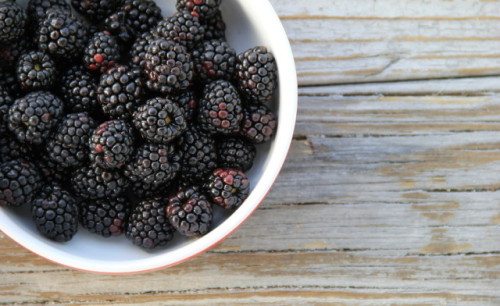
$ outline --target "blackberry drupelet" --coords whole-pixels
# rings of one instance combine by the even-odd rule
[[[194,67],[191,57],[186,48],[181,45],[177,44],[165,39],[158,39],[151,42],[147,49],[144,58],[144,64],[143,69],[147,79],[146,85],[150,90],[159,92],[164,94],[168,94],[185,90],[191,85],[194,73],[193,74]]]
[[[121,168],[132,158],[134,151],[134,137],[132,128],[125,121],[117,120],[113,120],[102,123],[93,133],[90,142],[90,160],[98,166],[107,169],[117,169]]]
[[[233,134],[239,132],[241,123],[243,118],[243,111],[242,102],[236,89],[230,82],[223,80],[218,80],[206,85],[203,93],[203,97],[200,101],[198,120],[201,128],[207,132],[213,134]]]
[[[208,19],[203,21],[203,23],[205,27],[205,40],[211,40],[215,39],[222,40],[226,40],[226,25],[223,19],[222,14],[219,9],[216,14],[212,17]]]
[[[140,36],[136,39],[130,50],[129,54],[131,61],[132,65],[140,68],[144,66],[145,55],[146,53],[146,49],[153,40],[155,39],[153,34],[150,32],[145,32]]]
[[[42,91],[33,92],[15,101],[9,110],[8,125],[9,129],[17,138],[20,142],[35,145],[39,145],[44,142],[63,115],[63,102],[51,93]]]
[[[5,206],[18,207],[26,203],[30,204],[35,195],[41,187],[41,178],[37,168],[31,163],[25,160],[17,159],[0,164],[0,206]]]
[[[181,176],[184,181],[194,183],[202,181],[217,167],[217,150],[215,141],[207,134],[193,127],[191,127],[180,137],[179,144],[180,151],[182,155],[181,170]]]
[[[39,49],[48,53],[56,59],[66,63],[69,61],[76,60],[81,56],[89,38],[87,26],[75,16],[56,9],[50,9],[47,13],[46,17],[41,23],[37,33],[37,41]]]
[[[0,4],[0,43],[9,43],[17,40],[21,38],[25,32],[25,28],[27,17],[23,9],[19,5],[12,1],[2,1]]]
[[[0,86],[0,134],[4,134],[7,130],[7,126],[8,116],[9,109],[14,102],[14,100],[10,94],[7,90]]]
[[[241,130],[241,134],[249,140],[256,144],[261,144],[270,141],[276,132],[277,126],[277,119],[274,113],[265,106],[248,106],[244,111],[244,118]]]
[[[190,90],[184,92],[177,96],[171,96],[170,99],[175,102],[176,102],[184,113],[184,117],[188,123],[193,123],[196,117],[198,108],[198,100],[195,96],[194,92]]]
[[[247,176],[239,170],[225,168],[223,169],[216,169],[207,181],[207,183],[205,187],[208,194],[214,203],[225,209],[233,209],[239,207],[249,195],[250,191],[250,182]]]
[[[205,29],[197,17],[192,16],[186,12],[179,12],[168,18],[167,18],[159,22],[158,26],[154,29],[155,33],[159,37],[173,41],[186,47],[190,50],[196,46],[196,45],[204,40],[205,33]]]
[[[77,112],[91,112],[97,109],[98,105],[97,96],[97,82],[93,76],[84,68],[80,66],[74,66],[63,74],[61,80],[61,88],[60,90],[61,96],[65,102],[65,105],[68,111]]]
[[[17,78],[21,88],[25,91],[29,91],[49,89],[54,85],[57,72],[55,64],[48,54],[40,51],[32,51],[22,55],[19,59],[17,65]]]
[[[177,0],[177,9],[180,11],[187,11],[193,16],[198,17],[202,19],[207,19],[212,17],[218,12],[220,4],[221,4],[221,0]]]
[[[36,28],[39,23],[45,19],[48,9],[56,9],[60,11],[67,12],[69,14],[71,9],[69,3],[65,0],[30,0],[27,5],[26,11],[29,19],[32,24],[32,27]]]
[[[169,197],[168,205],[166,209],[166,213],[172,226],[181,234],[188,237],[197,236],[201,236],[207,233],[210,229],[213,217],[213,211],[212,206],[205,195],[203,195],[197,188],[191,187],[179,190],[174,196]]]
[[[77,196],[87,199],[105,199],[103,198],[113,199],[121,195],[129,185],[129,181],[119,172],[115,171],[109,171],[93,165],[78,169],[73,175],[71,179],[71,185],[73,190]]]
[[[193,59],[196,71],[198,73],[198,77],[204,82],[209,82],[212,80],[216,80],[220,79],[231,80],[235,72],[236,60],[236,52],[227,42],[218,40],[209,40],[211,41],[206,41],[199,45],[193,52]]]
[[[71,3],[74,9],[92,21],[97,22],[102,21],[114,11],[120,3],[120,0],[71,0]]]
[[[115,119],[130,119],[137,105],[141,104],[142,94],[142,83],[139,69],[129,67],[120,65],[109,70],[101,76],[99,84],[97,88],[97,97],[104,113]]]
[[[4,67],[8,69],[15,70],[15,67],[20,56],[25,53],[31,48],[31,43],[24,37],[17,40],[7,44],[0,45],[0,67]]]
[[[135,156],[132,160],[126,167],[124,173],[127,178],[140,189],[139,193],[146,191],[154,192],[160,188],[166,188],[176,176],[180,168],[180,161],[181,157],[179,152],[178,152],[173,145],[145,144],[138,148]]]
[[[95,120],[91,118],[88,113],[82,112],[84,113],[75,113],[66,115],[49,141],[46,149],[49,157],[52,161],[64,168],[83,166],[88,159],[89,153],[89,149],[88,144],[91,136],[96,126]]]
[[[43,188],[43,189],[33,202],[32,207],[32,216],[37,228],[46,238],[59,242],[66,242],[71,240],[78,230],[78,202],[71,194],[60,187],[55,185]]]
[[[244,171],[249,171],[252,167],[257,153],[255,145],[244,139],[236,137],[232,137],[230,138],[223,138],[218,141],[219,163],[219,167],[229,168],[233,168],[238,169]]]
[[[272,100],[277,84],[277,68],[275,59],[272,53],[267,51],[266,47],[256,47],[238,55],[237,66],[236,64],[237,76],[240,90],[246,97],[249,101],[257,104],[268,103]]]
[[[126,237],[136,245],[149,250],[165,246],[173,237],[175,231],[165,215],[166,201],[159,199],[154,199],[140,202],[133,211],[130,216],[126,226]]]
[[[83,61],[84,65],[90,72],[99,73],[103,73],[116,64],[116,62],[120,60],[120,47],[115,37],[105,30],[104,32],[97,32],[88,42],[84,52]]]
[[[80,222],[82,226],[91,232],[104,237],[118,236],[124,233],[125,227],[125,222],[127,221],[130,211],[129,205],[126,199],[121,197],[111,200],[101,199],[90,201],[83,201],[80,205]]]
[[[177,104],[168,99],[158,98],[153,98],[144,105],[139,107],[134,114],[134,124],[143,138],[151,142],[161,144],[166,144],[172,141],[183,133],[187,128],[187,124],[181,109]]]
[[[152,0],[124,0],[121,9],[125,15],[125,21],[128,28],[132,31],[131,35],[136,36],[148,31],[159,23],[162,18],[161,10],[156,3]]]

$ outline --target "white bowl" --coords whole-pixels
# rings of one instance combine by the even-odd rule
[[[227,33],[230,44],[239,52],[258,45],[267,46],[275,55],[279,71],[279,89],[276,96],[276,109],[279,119],[277,135],[271,143],[260,147],[255,166],[249,175],[252,183],[252,191],[245,203],[230,216],[218,210],[212,231],[200,238],[191,240],[176,238],[164,249],[152,252],[147,252],[133,245],[124,236],[105,239],[81,229],[72,241],[66,244],[55,243],[44,238],[38,233],[31,220],[27,205],[21,211],[12,209],[0,208],[0,230],[21,245],[35,253],[51,261],[76,269],[100,273],[112,274],[135,273],[155,270],[175,265],[187,260],[214,247],[237,229],[254,211],[264,199],[278,175],[287,155],[292,138],[295,124],[297,108],[297,81],[294,61],[290,45],[283,27],[277,15],[268,0],[223,0],[221,8],[228,27]],[[156,0],[166,17],[174,12],[175,0]]]

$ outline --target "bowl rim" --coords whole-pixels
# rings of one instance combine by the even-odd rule
[[[144,273],[160,270],[180,264],[191,259],[216,247],[241,227],[244,223],[262,203],[276,180],[286,159],[293,137],[296,120],[298,104],[298,88],[295,64],[291,46],[284,28],[278,16],[269,0],[254,0],[252,1],[238,1],[243,11],[252,23],[265,21],[273,30],[272,38],[277,42],[278,50],[274,50],[278,67],[280,97],[279,101],[286,101],[286,119],[283,119],[284,105],[280,102],[280,121],[276,135],[271,148],[274,152],[267,161],[261,178],[245,203],[229,217],[206,235],[190,242],[176,250],[160,253],[148,258],[113,263],[83,258],[73,255],[49,245],[47,240],[35,239],[15,223],[0,208],[0,230],[18,244],[32,252],[54,263],[80,271],[109,275],[126,275]],[[259,15],[251,14],[251,12],[259,11]]]

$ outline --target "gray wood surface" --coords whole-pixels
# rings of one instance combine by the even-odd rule
[[[111,302],[183,305],[204,304],[232,305],[236,304],[413,305],[500,305],[500,53],[500,1],[482,0],[271,0],[283,21],[292,42],[297,61],[301,87],[297,127],[289,158],[272,191],[262,206],[242,228],[216,249],[180,266],[145,275],[127,276],[100,276],[68,270],[31,254],[0,234],[0,303],[62,303],[95,304]]]

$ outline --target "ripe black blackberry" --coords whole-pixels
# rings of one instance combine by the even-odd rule
[[[0,134],[0,162],[6,162],[11,161],[17,159],[25,158],[29,156],[30,152],[29,148],[25,145],[18,142],[10,133],[7,132]]]
[[[41,233],[47,238],[59,242],[66,242],[71,240],[78,230],[78,202],[71,194],[60,187],[55,185],[43,188],[43,189],[33,202],[31,211],[33,219],[40,233]]]
[[[23,9],[19,5],[12,1],[2,1],[0,4],[0,43],[9,43],[17,40],[21,38],[25,32],[25,28],[27,17]]]
[[[77,196],[87,199],[102,199],[106,198],[110,199],[114,199],[119,196],[125,191],[129,184],[129,182],[120,172],[114,171],[108,171],[94,165],[79,168],[73,175],[71,179],[71,185],[73,190]]]
[[[130,68],[126,66],[119,65],[109,70],[101,76],[99,84],[97,88],[97,97],[104,113],[110,117],[116,119],[130,119],[137,105],[141,104],[142,94],[142,82],[140,76],[140,70],[135,68]]]
[[[63,184],[67,184],[68,178],[72,176],[70,173],[74,169],[67,168],[63,168],[57,164],[52,161],[47,155],[43,152],[39,154],[35,154],[32,158],[34,164],[36,164],[42,177],[44,180],[44,182],[53,183]]]
[[[97,96],[97,82],[93,76],[84,68],[81,66],[74,66],[67,71],[62,75],[60,92],[65,104],[67,111],[78,112],[92,112],[97,109],[98,105]]]
[[[272,100],[277,84],[277,68],[274,56],[264,47],[259,46],[246,51],[238,55],[238,58],[236,68],[239,85],[241,91],[249,101],[257,104],[268,103]]]
[[[226,40],[226,25],[223,19],[222,14],[219,9],[216,14],[212,17],[203,21],[203,23],[205,27],[205,40],[211,40],[215,39],[222,40]]]
[[[134,152],[134,137],[132,128],[125,121],[117,120],[114,120],[105,122],[95,129],[90,140],[90,160],[98,166],[107,169],[118,169],[123,167],[131,159]]]
[[[145,105],[139,107],[134,114],[134,124],[141,134],[143,138],[151,142],[161,144],[166,144],[172,141],[183,133],[187,128],[187,124],[181,109],[176,103],[168,99],[158,98],[154,98],[147,101]]]
[[[276,132],[277,126],[277,119],[274,113],[265,106],[248,106],[244,111],[244,117],[241,130],[241,134],[253,143],[258,144],[264,143],[270,141]]]
[[[31,163],[25,160],[17,159],[0,164],[0,206],[5,206],[18,207],[24,204],[31,202],[42,185],[41,178],[37,168]]]
[[[14,70],[20,56],[25,53],[31,48],[31,43],[24,37],[17,40],[7,44],[0,45],[0,66],[5,68]]]
[[[236,89],[230,82],[223,80],[218,80],[206,85],[203,93],[203,97],[200,101],[198,120],[201,128],[207,132],[213,134],[233,134],[238,132],[243,118],[243,111],[242,102]]]
[[[171,96],[170,99],[175,102],[176,102],[184,113],[184,117],[188,123],[193,123],[196,117],[198,108],[198,100],[195,95],[193,91],[189,90],[184,92],[177,96]]]
[[[126,24],[128,28],[132,31],[132,35],[136,36],[148,31],[159,23],[162,18],[161,10],[156,3],[152,0],[124,0],[120,10],[124,12]]]
[[[202,181],[217,167],[217,150],[215,141],[207,134],[194,127],[190,127],[179,139],[179,147],[182,155],[181,170],[181,176],[184,181],[194,183]]]
[[[196,46],[196,45],[204,40],[205,33],[205,29],[197,17],[194,17],[185,11],[181,11],[168,18],[165,19],[159,22],[158,26],[154,29],[156,36],[173,41],[186,47],[190,50]]]
[[[107,17],[104,21],[102,25],[102,29],[109,32],[113,35],[123,43],[130,43],[134,38],[131,33],[132,31],[128,27],[126,21],[126,16],[123,11],[119,10],[112,14]]]
[[[49,9],[45,18],[41,23],[37,33],[37,41],[39,49],[48,53],[56,59],[66,63],[70,61],[79,59],[87,43],[89,36],[87,27],[76,17],[66,12],[55,9]]]
[[[198,17],[202,19],[207,19],[212,17],[216,14],[219,9],[222,0],[177,0],[177,9],[180,11],[186,10],[193,16]]]
[[[247,171],[251,169],[255,158],[257,153],[255,145],[246,140],[242,138],[234,137],[229,138],[223,138],[218,141],[219,163],[219,167],[229,168],[233,168],[238,169],[243,171]]]
[[[216,80],[220,79],[231,80],[234,74],[236,63],[236,52],[227,42],[219,40],[209,40],[211,41],[206,41],[199,45],[193,52],[193,59],[196,71],[198,73],[198,77],[204,82],[209,82],[212,80]]]
[[[40,51],[31,51],[20,56],[17,65],[17,78],[21,88],[25,91],[30,91],[46,89],[50,89],[55,83],[57,71],[55,64],[48,54]]]
[[[225,209],[233,209],[239,207],[249,195],[250,191],[250,181],[246,175],[241,171],[234,169],[222,168],[224,169],[216,169],[207,181],[205,188],[209,196],[214,203]]]
[[[30,0],[27,5],[27,9],[26,10],[29,20],[33,23],[32,27],[36,28],[39,23],[45,19],[48,9],[56,9],[61,11],[65,11],[69,13],[71,9],[69,3],[65,0]]]
[[[105,237],[118,236],[124,233],[125,227],[125,223],[128,218],[130,211],[129,205],[126,199],[119,196],[118,198],[109,200],[105,199],[101,199],[90,201],[83,201],[80,205],[80,222],[82,226],[91,232]]]
[[[98,22],[102,21],[114,11],[120,3],[120,0],[71,0],[71,3],[74,9],[92,21]]]
[[[83,61],[85,66],[90,72],[99,73],[103,73],[116,64],[116,62],[120,60],[120,47],[116,38],[107,31],[95,33],[91,39],[88,42],[84,52]]]
[[[169,198],[168,205],[166,209],[166,213],[172,226],[181,234],[188,237],[197,236],[201,236],[207,233],[210,229],[213,217],[213,211],[212,206],[205,195],[203,195],[197,188],[191,187],[180,190],[174,195]]]
[[[129,54],[131,61],[132,65],[134,66],[142,69],[144,65],[145,56],[146,52],[146,49],[153,40],[155,39],[153,34],[149,31],[142,34],[135,41],[130,50]]]
[[[7,90],[0,86],[0,134],[6,133],[7,129],[8,111],[12,104],[13,104],[14,100],[10,94]]]
[[[57,131],[53,134],[46,147],[49,158],[54,162],[64,168],[83,166],[88,159],[89,153],[89,149],[88,144],[93,131],[95,129],[96,125],[95,121],[88,115],[90,114],[83,112],[85,113],[75,113],[66,115],[58,126]]]
[[[165,246],[173,237],[175,231],[165,215],[166,201],[159,199],[155,199],[144,201],[138,204],[131,214],[126,226],[126,237],[136,245],[149,250]]]
[[[136,154],[130,163],[126,167],[124,173],[127,178],[134,184],[137,184],[137,187],[143,187],[138,192],[147,191],[153,192],[161,188],[166,188],[176,176],[180,168],[180,161],[181,157],[179,152],[172,145],[150,144],[145,144],[138,148]]]
[[[191,56],[185,47],[165,39],[158,39],[151,42],[147,49],[144,58],[144,64],[143,68],[147,79],[146,85],[150,90],[159,92],[164,94],[168,94],[185,90],[191,85],[194,73],[193,72],[194,68]]]
[[[20,142],[30,144],[39,145],[44,142],[63,115],[63,102],[51,93],[43,91],[37,91],[29,94],[15,101],[9,110],[8,125],[9,129],[17,138]]]

